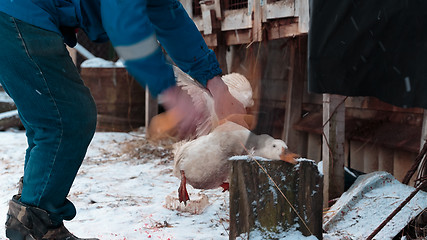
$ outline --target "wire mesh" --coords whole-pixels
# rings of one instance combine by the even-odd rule
[[[233,10],[247,8],[248,6],[248,0],[228,0],[224,1],[224,6],[225,10]]]
[[[201,11],[200,0],[193,0],[192,3],[192,7],[193,17],[201,16],[202,15]]]

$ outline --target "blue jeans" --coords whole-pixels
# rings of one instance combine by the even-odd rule
[[[44,209],[50,213],[54,223],[59,224],[64,220],[70,220],[75,216],[76,210],[73,204],[66,198],[79,168],[81,165],[96,128],[96,106],[88,88],[84,84],[66,49],[62,38],[59,34],[38,28],[0,12],[0,38],[2,42],[0,46],[0,83],[14,101],[18,109],[21,120],[26,130],[28,145],[25,158],[23,191],[20,201],[26,204]]]

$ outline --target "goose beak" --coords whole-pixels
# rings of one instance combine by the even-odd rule
[[[294,159],[299,157],[299,155],[294,153],[288,152],[283,146],[282,148],[282,153],[280,155],[280,160],[282,160],[286,162],[288,162],[292,164],[296,164],[298,163],[296,159]]]

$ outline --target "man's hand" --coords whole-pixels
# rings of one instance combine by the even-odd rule
[[[177,86],[173,86],[161,93],[160,102],[165,108],[166,112],[158,115],[152,119],[148,131],[150,138],[154,139],[172,135],[181,139],[194,136],[198,124],[200,124],[210,117],[211,110],[197,108],[193,102],[192,98],[188,93]],[[207,83],[207,88],[213,97],[215,106],[215,111],[219,120],[224,120],[233,115],[244,116],[246,111],[242,103],[233,97],[228,90],[228,87],[219,76],[210,79]]]
[[[159,116],[159,119],[154,120],[158,122],[161,121],[162,129],[175,129],[177,132],[178,138],[183,138],[190,135],[195,132],[197,126],[195,125],[204,117],[203,113],[199,112],[194,106],[192,99],[189,95],[178,86],[174,86],[162,92],[160,99],[161,101],[160,103],[165,107],[166,111],[164,115]],[[150,123],[150,128],[155,127],[157,123],[155,122]],[[157,132],[162,130],[151,129],[151,131]],[[161,133],[156,134],[163,134],[163,132],[159,132]],[[167,126],[163,126],[166,124]]]
[[[224,119],[233,114],[246,114],[246,111],[242,103],[241,103],[231,95],[226,84],[222,80],[219,76],[217,76],[207,81],[207,87],[209,91],[210,91],[214,99],[215,105],[215,110],[219,120]]]

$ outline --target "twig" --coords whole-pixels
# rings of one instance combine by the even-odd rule
[[[221,220],[221,218],[217,212],[216,214],[220,223],[224,229],[228,236],[229,236],[229,232],[227,230],[225,226]]]
[[[333,111],[331,115],[329,116],[328,120],[324,123],[323,124],[322,128],[324,128],[329,121],[330,123],[330,121],[337,111],[339,107],[343,104],[344,104],[348,97],[347,95],[336,107]]]
[[[418,155],[417,156],[414,163],[409,171],[408,171],[403,180],[402,183],[408,185],[409,182],[413,175],[416,171],[422,160],[426,154],[427,152],[427,142],[426,140],[422,149]]]
[[[420,184],[404,201],[387,217],[374,231],[367,239],[367,240],[371,240],[392,218],[409,202],[423,187],[427,186],[427,179],[424,179],[423,183]]]

